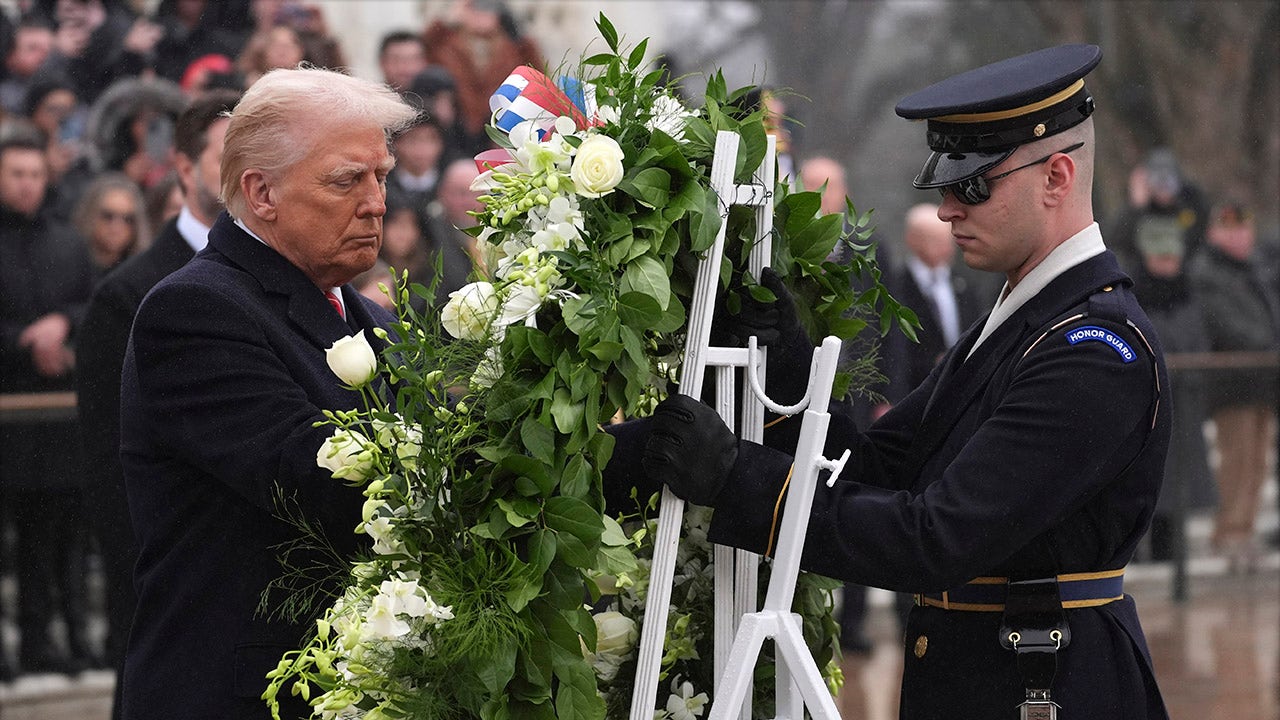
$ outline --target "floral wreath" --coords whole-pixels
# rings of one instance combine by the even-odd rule
[[[452,294],[437,318],[413,310],[409,296],[432,297],[429,290],[402,277],[388,292],[397,303],[398,323],[375,333],[389,344],[379,359],[362,334],[341,340],[328,350],[329,365],[344,385],[362,392],[365,409],[324,413],[334,430],[316,461],[366,496],[357,532],[373,541],[364,558],[336,562],[340,594],[327,597],[315,568],[291,560],[322,544],[302,518],[293,518],[305,536],[281,553],[286,572],[263,597],[283,590],[288,598],[274,612],[318,620],[302,648],[282,657],[263,696],[277,717],[281,689],[305,698],[320,718],[558,718],[570,720],[628,716],[635,670],[635,644],[647,592],[657,496],[611,516],[604,506],[601,475],[614,447],[603,426],[617,416],[645,416],[666,393],[678,367],[697,262],[727,222],[722,302],[733,311],[743,291],[765,302],[774,297],[744,272],[754,232],[754,214],[735,207],[725,216],[708,180],[717,131],[739,133],[738,183],[766,157],[765,112],[744,102],[750,87],[729,93],[720,72],[708,79],[703,106],[687,110],[663,70],[645,68],[646,40],[623,51],[615,27],[601,14],[596,23],[609,51],[584,58],[575,74],[554,82],[531,68],[519,68],[495,95],[492,137],[502,149],[479,156],[482,207],[470,232],[485,252],[480,278]],[[776,190],[772,267],[785,279],[811,337],[857,335],[873,319],[882,335],[896,322],[909,332],[915,317],[885,292],[869,245],[869,214],[820,215],[817,192],[793,192],[781,183]],[[654,710],[657,718],[691,720],[703,714],[711,689],[712,567],[708,509],[689,508],[660,669],[669,694]],[[834,580],[803,573],[795,599],[807,642],[833,691],[839,687],[838,628],[832,617]],[[755,715],[772,716],[772,673],[757,673]],[[834,394],[845,395],[871,364],[868,355],[842,376]],[[845,263],[828,260],[839,244],[850,248]]]

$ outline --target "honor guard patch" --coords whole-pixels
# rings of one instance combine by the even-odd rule
[[[1068,331],[1065,336],[1068,342],[1072,345],[1087,341],[1094,341],[1103,342],[1114,350],[1126,364],[1136,359],[1136,354],[1132,347],[1123,339],[1112,332],[1097,326],[1082,326]]]

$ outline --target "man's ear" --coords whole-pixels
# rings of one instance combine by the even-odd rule
[[[1071,156],[1064,153],[1059,153],[1048,163],[1044,181],[1045,197],[1045,203],[1050,206],[1057,206],[1062,204],[1069,195],[1077,177],[1077,169]]]
[[[250,168],[242,173],[240,180],[241,192],[248,210],[259,219],[268,222],[272,222],[276,220],[278,212],[276,203],[277,195],[270,180],[264,172],[255,168]]]

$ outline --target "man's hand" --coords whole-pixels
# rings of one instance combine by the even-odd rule
[[[22,331],[18,338],[18,345],[31,351],[33,366],[42,377],[60,377],[70,371],[74,365],[74,355],[67,346],[66,341],[70,333],[70,321],[65,314],[58,313],[50,313],[38,319]]]
[[[651,419],[651,432],[642,456],[642,465],[649,477],[666,483],[675,495],[698,505],[711,506],[722,488],[738,455],[738,439],[710,407],[687,396],[674,394],[660,403]]]

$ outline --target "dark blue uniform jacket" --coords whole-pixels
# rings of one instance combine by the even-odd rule
[[[207,248],[152,289],[138,310],[125,360],[121,397],[122,460],[132,519],[141,549],[136,574],[138,605],[128,648],[122,695],[126,720],[217,720],[270,717],[260,696],[266,686],[265,673],[312,628],[311,616],[298,622],[272,621],[256,611],[264,588],[283,574],[277,544],[298,538],[301,533],[283,520],[274,497],[278,491],[291,500],[292,511],[325,532],[339,557],[354,555],[362,495],[316,466],[316,452],[334,428],[313,426],[325,410],[358,408],[358,395],[344,390],[325,361],[325,348],[361,327],[376,350],[381,345],[369,330],[392,321],[388,314],[347,286],[342,289],[349,323],[336,314],[320,290],[287,260],[240,229],[224,212],[212,228]],[[307,712],[300,705],[281,713],[294,718]]]
[[[966,360],[986,318],[973,325],[922,384],[862,434],[835,404],[825,456],[835,459],[848,447],[853,456],[832,489],[820,482],[809,522],[803,568],[856,583],[907,592],[943,591],[984,575],[1023,579],[1124,568],[1150,521],[1160,486],[1170,429],[1167,381],[1156,336],[1110,251],[1061,274],[1009,318]],[[901,714],[905,720],[1013,720],[1025,695],[1012,652],[1002,649],[997,638],[1001,614],[916,607],[908,622]],[[1053,693],[1065,718],[1166,718],[1131,597],[1100,607],[1067,611],[1072,641],[1061,653]],[[763,552],[791,456],[744,441],[733,473],[716,501],[711,540]],[[765,441],[776,447],[793,447],[799,417],[781,423]],[[621,436],[622,453],[634,439]]]

